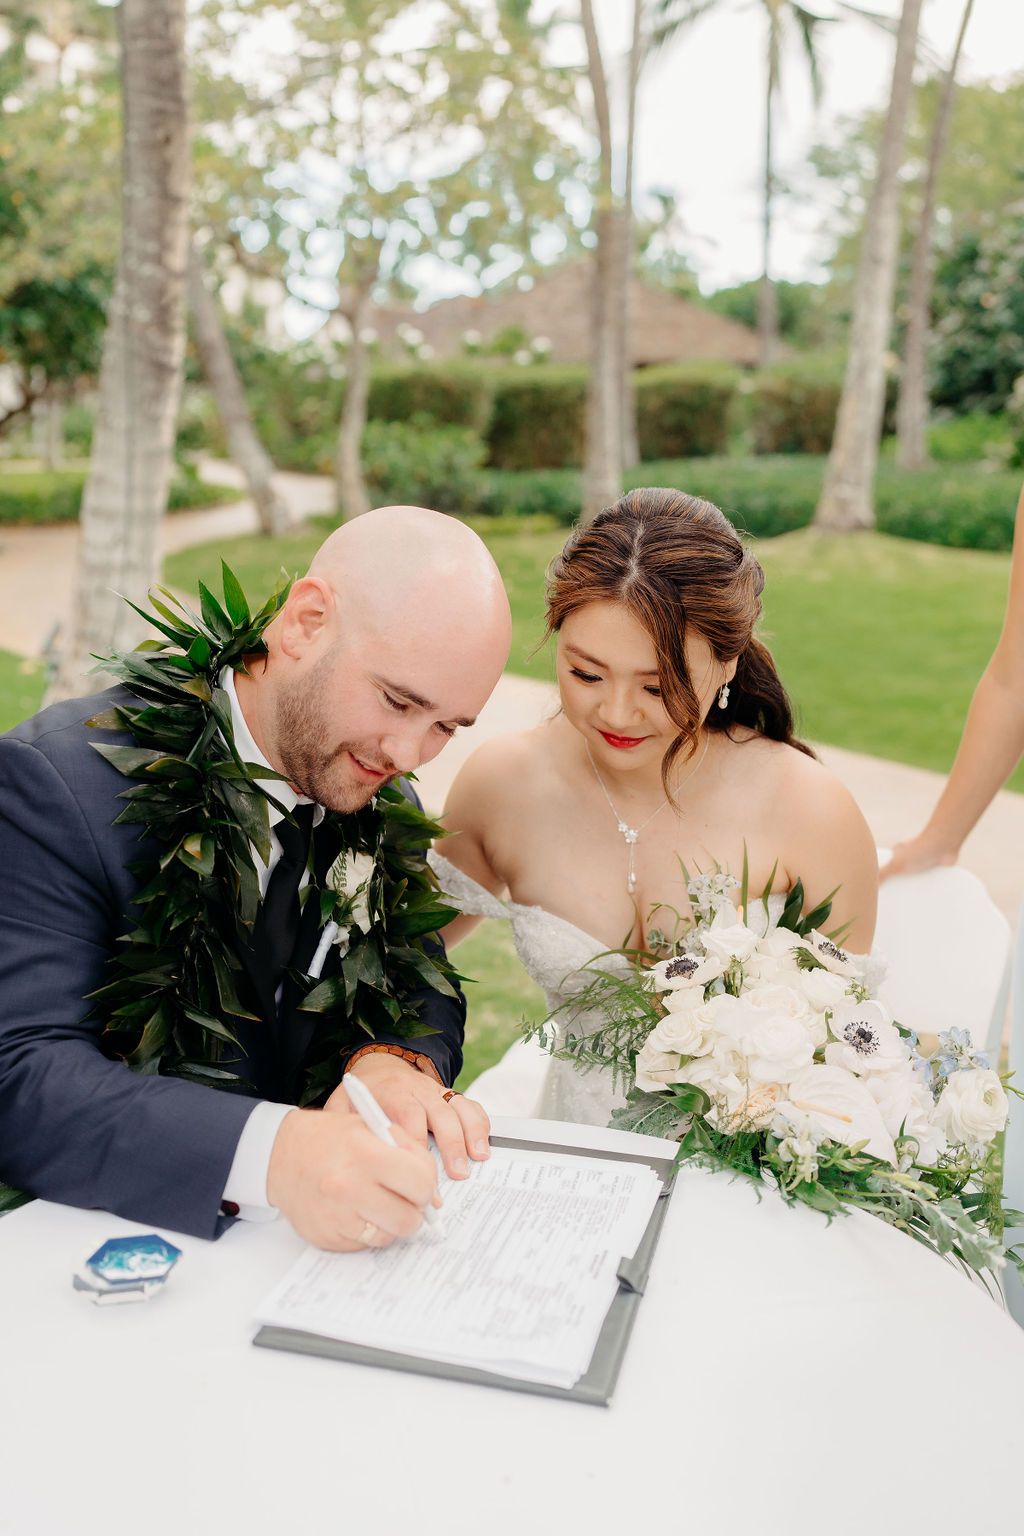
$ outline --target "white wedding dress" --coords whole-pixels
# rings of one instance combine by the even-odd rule
[[[499,899],[434,850],[428,859],[450,904],[466,914],[509,920],[517,953],[526,970],[544,991],[548,1013],[559,1033],[559,1012],[587,987],[597,967],[628,976],[631,964],[622,954],[608,954],[605,945],[571,923],[539,907]],[[531,1042],[516,1042],[497,1065],[487,1071],[468,1090],[491,1114],[529,1116],[607,1126],[613,1111],[625,1102],[623,1093],[616,1088],[610,1068],[594,1067],[584,1070],[571,1061],[555,1059]],[[786,901],[784,892],[768,897],[764,927],[775,925]],[[574,1031],[586,1025],[586,1015],[578,1010],[572,1016]]]

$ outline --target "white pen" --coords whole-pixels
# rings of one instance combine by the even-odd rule
[[[337,939],[339,934],[339,926],[335,921],[331,920],[326,923],[316,950],[308,968],[307,975],[313,978],[319,978],[322,973],[323,967],[331,946]]]
[[[381,1140],[392,1147],[398,1146],[392,1134],[389,1120],[370,1090],[363,1082],[349,1072],[341,1080],[353,1108],[372,1132]],[[429,1205],[423,1208],[424,1221],[431,1224],[437,1222],[439,1214],[436,1209]]]

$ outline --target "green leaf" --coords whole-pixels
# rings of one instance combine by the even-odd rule
[[[248,603],[243,590],[235,575],[222,558],[221,567],[223,595],[227,612],[233,624],[249,626],[252,622]]]
[[[793,931],[799,920],[805,897],[802,881],[798,878],[790,890],[778,921],[778,926]]]
[[[344,1010],[346,1001],[346,985],[342,975],[323,980],[307,995],[299,1006],[299,1011],[326,1013]]]
[[[200,1008],[197,1005],[182,1001],[182,1010],[186,1017],[199,1024],[218,1039],[239,1049],[239,1043],[233,1031],[224,1021],[211,1013]]]
[[[178,859],[188,867],[196,869],[201,875],[208,876],[213,873],[216,851],[216,845],[213,836],[208,833],[192,833],[184,838],[177,852]]]
[[[229,618],[220,604],[203,582],[199,580],[198,585],[203,619],[218,641],[223,643],[231,637],[233,627]]]
[[[212,655],[212,648],[208,640],[201,635],[196,637],[189,647],[187,652],[189,660],[199,667],[207,667]]]
[[[85,723],[86,728],[119,731],[127,731],[130,727],[125,713],[120,707],[113,707],[89,718]]]

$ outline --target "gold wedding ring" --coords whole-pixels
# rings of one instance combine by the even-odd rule
[[[365,1222],[357,1240],[360,1245],[368,1247],[379,1230],[377,1225],[368,1220]]]

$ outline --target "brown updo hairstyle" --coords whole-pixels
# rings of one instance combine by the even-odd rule
[[[738,663],[725,710],[713,704],[704,726],[727,733],[732,725],[742,725],[813,756],[809,747],[794,738],[792,710],[768,649],[752,635],[760,612],[765,573],[722,512],[708,501],[672,489],[644,488],[632,491],[575,530],[549,568],[547,588],[547,636],[557,632],[570,614],[593,601],[620,601],[651,636],[656,651],[662,702],[679,733],[666,752],[661,775],[667,791],[671,766],[685,746],[691,756],[699,739],[699,703],[687,674],[684,645],[688,625],[701,634],[723,666],[735,657]]]

